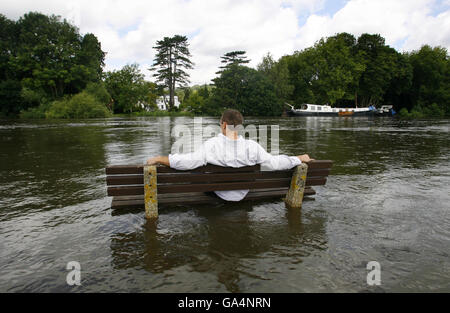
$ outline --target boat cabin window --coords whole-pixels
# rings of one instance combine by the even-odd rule
[[[316,107],[314,106],[312,106],[310,107],[312,111],[315,111],[316,109]]]
[[[304,104],[305,105],[302,105],[301,109],[303,110],[307,110],[308,109],[308,105]]]
[[[322,110],[322,107],[318,106],[320,107],[317,107],[317,110],[320,111]]]

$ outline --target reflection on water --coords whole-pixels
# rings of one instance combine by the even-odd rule
[[[278,205],[278,214],[273,216],[274,220],[267,219],[264,209],[260,211],[257,203],[248,203],[237,206],[218,207],[203,206],[196,209],[195,215],[185,211],[182,229],[170,230],[159,229],[153,222],[145,222],[142,228],[130,233],[116,233],[111,240],[112,262],[115,269],[141,268],[151,273],[163,273],[175,267],[188,265],[191,272],[203,273],[216,276],[217,281],[228,291],[235,292],[242,292],[240,282],[246,278],[270,281],[266,274],[267,269],[255,268],[251,266],[253,259],[258,259],[261,255],[275,253],[280,258],[289,257],[291,265],[301,263],[304,256],[308,256],[314,249],[325,250],[326,240],[324,236],[324,218],[313,218],[313,225],[306,226],[302,224],[302,216],[299,211],[287,210]],[[268,270],[276,273],[278,269],[274,267]],[[309,220],[310,214],[306,213]]]
[[[156,224],[146,222],[143,211],[112,212],[109,207],[111,199],[106,196],[104,168],[107,164],[141,163],[151,155],[168,154],[175,139],[170,136],[173,126],[180,124],[193,125],[193,118],[156,118],[114,119],[83,121],[0,121],[0,128],[0,267],[0,291],[68,291],[224,292],[413,291],[450,291],[450,278],[449,151],[449,120],[407,122],[381,118],[292,118],[248,119],[247,123],[258,125],[280,125],[280,153],[297,154],[308,153],[317,159],[333,159],[335,164],[326,187],[318,187],[315,201],[306,201],[301,211],[287,210],[282,201],[241,203],[232,205],[208,205],[164,208]],[[366,266],[369,261],[378,261],[382,267],[382,285],[376,289],[366,285]],[[66,286],[66,263],[77,260],[82,266],[82,287]],[[217,119],[205,118],[204,126],[217,125]]]

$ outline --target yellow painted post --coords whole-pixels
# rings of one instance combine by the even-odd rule
[[[156,166],[144,166],[144,175],[145,205],[146,219],[158,219],[158,211],[157,188],[157,173]]]
[[[306,180],[308,168],[308,164],[303,163],[297,167],[294,172],[291,180],[291,184],[285,200],[286,205],[291,208],[301,208],[305,189],[306,185]]]

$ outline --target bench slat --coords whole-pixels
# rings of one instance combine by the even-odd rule
[[[228,182],[245,181],[259,179],[263,179],[288,178],[292,176],[292,172],[274,172],[270,173],[256,172],[248,172],[250,173],[230,174],[180,174],[158,175],[157,180],[158,184],[163,183],[190,183],[188,182],[196,183],[219,182]],[[107,185],[124,185],[143,184],[143,175],[137,175],[133,176],[111,176],[107,177]]]
[[[245,172],[255,172],[260,171],[260,165],[238,168],[224,167],[212,165],[208,165],[196,169],[183,172],[187,173],[190,172],[201,173],[210,172],[214,173]],[[142,174],[144,165],[115,165],[106,167],[106,175],[123,174]],[[328,160],[321,160],[319,161],[315,161],[308,163],[308,167],[312,169],[326,169],[332,167],[333,162]],[[164,166],[157,166],[157,173],[179,173],[180,171],[172,169],[168,167]]]
[[[185,200],[188,198],[191,200],[198,196],[206,196],[211,197],[207,194],[202,192],[193,192],[191,193],[186,193],[166,194],[162,194],[158,195],[158,199],[165,201],[164,199],[171,198],[169,199],[179,198]],[[247,197],[254,194],[268,192],[283,192],[286,194],[289,189],[290,188],[284,187],[280,188],[271,188],[254,190],[250,190]],[[112,200],[115,201],[124,201],[139,200],[143,199],[143,195],[130,195],[126,196],[114,196]],[[312,187],[308,186],[309,187],[305,187],[305,193],[307,192],[308,195],[316,194],[316,191]]]
[[[215,173],[228,172],[253,172],[260,171],[260,165],[251,166],[238,168],[224,167],[212,165],[211,164],[191,170],[185,171],[181,171],[177,170],[164,166],[157,166],[157,173],[178,173],[182,172],[187,173],[202,173],[211,172]],[[106,167],[106,175],[117,174],[142,174],[144,165],[115,165]]]
[[[248,182],[209,183],[201,184],[176,184],[166,185],[162,184],[157,186],[158,194],[171,193],[194,192],[222,191],[247,189],[256,190],[254,189],[274,188],[289,187],[291,182],[291,178],[283,178],[285,179],[269,180],[259,180]],[[112,187],[108,187],[108,196],[140,195],[145,193],[143,186],[114,186]],[[306,182],[306,186],[320,186],[326,184],[326,178],[307,178]]]
[[[222,200],[202,193],[191,193],[187,194],[167,194],[162,196],[158,196],[158,203],[161,205],[188,204],[215,203],[219,203],[223,202]],[[112,209],[124,209],[141,208],[145,206],[143,196],[124,196],[122,197],[114,197],[111,206]],[[269,189],[250,191],[244,200],[256,200],[263,199],[280,198],[286,196],[288,188],[280,188],[278,189]],[[304,193],[305,197],[317,194],[312,188],[306,188]]]
[[[178,174],[160,174],[157,179],[158,183],[185,183],[190,182],[194,183],[203,182],[232,182],[249,180],[260,179],[264,179],[287,178],[292,177],[293,170],[288,171],[266,172],[233,173],[203,174],[188,174],[182,173]],[[143,184],[143,175],[120,175],[116,176],[107,176],[106,180],[108,186],[127,185],[138,185]],[[330,173],[330,169],[313,169],[308,172],[308,177],[327,177]]]

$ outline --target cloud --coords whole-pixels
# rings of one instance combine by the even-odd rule
[[[147,70],[151,65],[155,54],[153,47],[158,39],[176,34],[188,35],[193,62],[197,65],[190,71],[192,84],[207,83],[213,78],[220,64],[220,56],[227,52],[235,50],[245,50],[254,67],[260,62],[263,55],[269,52],[277,58],[312,45],[320,38],[344,31],[359,35],[364,32],[379,33],[385,37],[388,44],[404,50],[416,49],[425,43],[450,47],[449,0],[440,1],[426,0],[350,0],[342,3],[342,8],[338,8],[331,13],[327,13],[328,0],[217,0],[213,1],[195,0],[188,1],[180,0],[151,1],[143,0],[86,0],[74,1],[44,0],[38,1],[23,0],[6,2],[1,5],[1,10],[7,17],[15,19],[30,11],[38,11],[43,13],[60,15],[73,21],[80,29],[81,33],[94,33],[101,41],[103,50],[107,52],[106,63],[106,70],[118,69],[128,63],[138,62],[148,79],[152,74]],[[440,11],[435,13],[437,7]]]
[[[358,36],[364,33],[377,33],[386,38],[386,43],[401,50],[410,50],[419,49],[423,44],[440,45],[450,48],[450,22],[448,9],[437,16],[432,15],[433,9],[437,2],[428,0],[380,0],[376,1],[370,0],[352,0],[332,16],[314,14],[309,17],[306,23],[299,31],[299,35],[297,39],[297,46],[303,48],[310,46],[323,36],[330,36],[340,32],[348,32]]]

